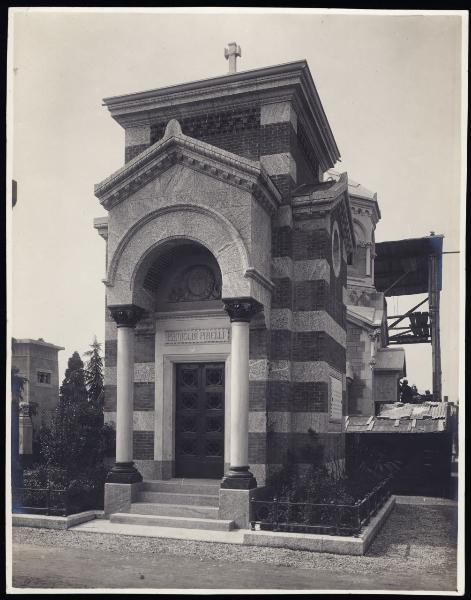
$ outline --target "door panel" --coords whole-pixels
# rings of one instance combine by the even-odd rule
[[[224,375],[225,367],[224,363],[184,363],[176,365],[176,421],[175,444],[175,477],[222,478],[224,469]]]

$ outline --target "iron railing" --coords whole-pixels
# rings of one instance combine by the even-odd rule
[[[352,505],[331,503],[325,504],[319,504],[292,502],[280,500],[276,497],[268,500],[251,500],[251,516],[250,521],[252,530],[268,530],[277,532],[318,533],[332,535],[358,535],[362,529],[380,509],[391,495],[390,486],[391,478],[387,478],[362,499]]]
[[[14,487],[12,490],[12,508],[14,513],[34,513],[58,516],[66,516],[70,514],[69,509],[68,494],[67,490],[47,488]]]

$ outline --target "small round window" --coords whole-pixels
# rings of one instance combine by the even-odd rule
[[[332,233],[332,258],[334,273],[338,277],[340,273],[341,261],[341,250],[340,237],[339,230],[337,222],[334,222]]]

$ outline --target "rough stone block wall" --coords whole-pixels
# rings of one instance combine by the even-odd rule
[[[347,359],[352,368],[353,374],[353,380],[349,387],[348,410],[348,414],[355,415],[370,415],[374,414],[374,410],[372,396],[372,373],[369,363],[371,354],[370,347],[371,342],[368,336],[368,332],[364,329],[352,323],[347,323]]]
[[[135,330],[134,355],[133,418],[133,457],[140,472],[145,477],[153,473],[154,467],[154,414],[155,392],[154,364],[155,338],[150,320],[143,319],[137,326]],[[116,389],[117,327],[106,308],[105,337],[105,368],[104,372],[105,394],[104,410],[105,414],[105,422],[116,424]]]

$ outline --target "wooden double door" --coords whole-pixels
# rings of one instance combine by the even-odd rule
[[[222,478],[224,471],[224,415],[225,393],[225,363],[177,363],[176,367],[175,472],[175,477],[202,478]]]

